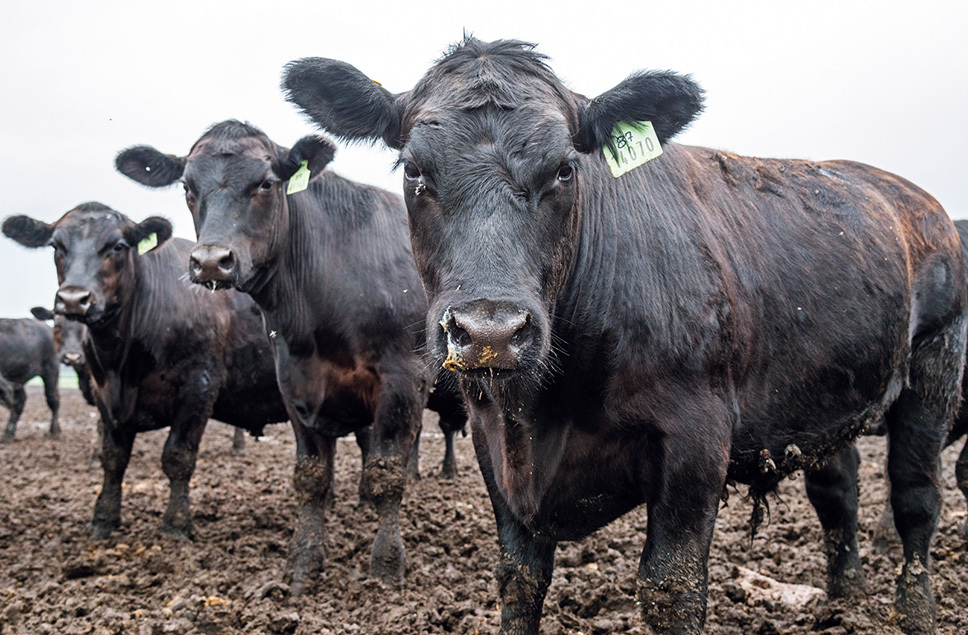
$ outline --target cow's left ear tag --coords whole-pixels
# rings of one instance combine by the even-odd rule
[[[310,172],[308,166],[308,160],[303,160],[301,164],[300,168],[290,177],[286,191],[287,196],[307,189],[310,178]]]
[[[157,233],[153,232],[140,241],[137,246],[138,256],[143,255],[152,250],[158,246],[158,240]]]

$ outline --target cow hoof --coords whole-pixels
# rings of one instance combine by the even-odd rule
[[[898,583],[895,604],[895,610],[901,630],[907,635],[934,635],[937,631],[935,606],[928,579],[928,572],[916,558],[915,562],[906,563]]]
[[[406,560],[402,543],[398,540],[383,540],[378,536],[374,544],[373,551],[371,556],[370,577],[379,580],[387,585],[398,586],[403,584],[405,576]]]
[[[15,436],[12,434],[4,433],[0,439],[0,443],[7,444],[15,442]]]
[[[88,525],[88,533],[92,539],[100,541],[107,540],[114,531],[119,527],[120,523],[119,521],[91,521]]]
[[[450,480],[456,478],[457,474],[456,468],[452,465],[445,464],[442,468],[439,476],[443,479]]]
[[[827,590],[829,598],[837,598],[851,600],[859,600],[866,597],[868,589],[862,570],[857,569],[845,571],[842,575],[833,577],[828,581]]]
[[[310,553],[302,553],[290,558],[286,568],[286,577],[289,587],[289,591],[292,596],[300,596],[312,592],[317,578],[322,568],[322,556],[315,558]]]
[[[53,439],[58,438],[61,436],[61,431],[59,427],[58,429],[54,430],[49,430],[46,434],[45,432],[45,437]]]

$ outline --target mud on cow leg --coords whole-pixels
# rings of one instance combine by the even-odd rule
[[[895,608],[902,630],[909,635],[936,633],[936,611],[929,576],[929,546],[939,519],[941,499],[937,474],[938,460],[947,426],[947,420],[926,408],[920,396],[910,389],[904,389],[888,414],[888,423],[890,427],[888,467],[891,484],[891,501],[897,530],[903,546],[904,564],[897,585]]]
[[[51,437],[58,437],[61,433],[61,428],[58,421],[59,406],[60,404],[58,388],[59,370],[59,365],[55,365],[53,368],[46,371],[43,378],[44,383],[46,403],[51,411],[51,423],[46,436]]]
[[[406,479],[403,461],[399,455],[384,455],[373,453],[364,467],[364,482],[367,497],[375,506],[378,517],[378,527],[371,555],[370,576],[387,584],[401,584],[405,577],[406,561],[402,539],[400,534],[399,515]]]
[[[190,539],[194,533],[189,496],[189,482],[195,468],[197,453],[203,431],[208,418],[194,423],[187,431],[179,426],[172,426],[162,454],[162,467],[170,482],[170,498],[160,529],[162,534],[178,539]]]
[[[506,509],[499,511],[495,506],[495,513],[498,518],[499,539],[501,551],[495,572],[501,605],[501,635],[534,635],[538,633],[543,604],[552,576],[557,542],[533,534],[512,517]]]
[[[26,397],[25,391],[22,386],[18,386],[13,389],[11,402],[9,404],[10,411],[7,424],[0,442],[12,442],[15,438],[17,424],[25,405]]]
[[[832,597],[862,597],[867,590],[860,560],[856,533],[858,528],[857,473],[859,457],[856,447],[851,446],[840,453],[827,459],[822,465],[806,471],[806,488],[808,496],[817,513],[823,528],[825,549],[827,558],[827,592]]]
[[[244,456],[246,447],[246,441],[244,431],[242,428],[235,427],[234,431],[231,449],[233,455],[238,456]]]
[[[324,564],[324,527],[326,503],[333,483],[333,467],[336,439],[318,435],[297,423],[293,422],[297,443],[297,458],[293,476],[293,485],[298,508],[296,523],[285,573],[293,595],[300,595],[311,591]]]
[[[370,425],[356,431],[354,434],[358,447],[361,453],[361,466],[365,467],[369,456],[372,440],[372,426]],[[358,498],[357,509],[362,509],[368,507],[373,507],[374,504],[372,500],[368,498],[369,494],[364,482],[365,476],[365,470],[361,468],[360,479],[358,485]],[[334,503],[331,491],[330,495],[327,499],[327,509],[332,509]]]
[[[99,428],[101,432],[101,463],[104,474],[102,488],[96,501],[93,516],[88,529],[95,540],[105,540],[120,524],[121,488],[124,473],[128,464],[135,435],[132,431],[102,424]]]

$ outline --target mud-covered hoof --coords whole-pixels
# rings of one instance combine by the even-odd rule
[[[453,464],[444,463],[441,470],[440,474],[440,478],[449,480],[457,477],[457,471],[455,465]]]
[[[100,521],[92,520],[87,527],[89,536],[93,539],[100,541],[108,539],[113,532],[120,526],[120,521]]]
[[[193,527],[190,525],[186,527],[164,523],[159,527],[159,532],[163,535],[169,538],[182,541],[190,541],[194,535]]]
[[[895,600],[895,613],[897,617],[897,622],[903,632],[907,635],[933,635],[937,632],[935,603],[931,592],[928,577],[928,571],[916,560],[906,564],[899,580]]]
[[[406,560],[402,541],[396,540],[382,540],[378,537],[374,544],[370,566],[370,577],[379,580],[385,584],[396,586],[403,584],[406,570]]]
[[[840,575],[831,577],[827,583],[827,593],[830,598],[838,598],[852,600],[859,600],[865,598],[868,592],[868,587],[863,572],[859,569],[852,569]]]
[[[16,440],[14,434],[8,433],[5,432],[0,438],[0,443],[7,444],[12,443]]]
[[[180,510],[176,512],[166,512],[159,529],[160,533],[167,537],[178,540],[190,540],[194,535],[194,529],[190,511]]]
[[[61,436],[61,430],[59,427],[55,429],[53,428],[44,433],[46,438],[57,438]]]
[[[290,595],[295,596],[304,595],[313,591],[316,581],[323,567],[323,557],[321,553],[314,556],[304,551],[290,556],[285,569],[285,580],[289,587]]]

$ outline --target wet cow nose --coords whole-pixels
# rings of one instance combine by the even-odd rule
[[[81,359],[81,355],[77,353],[66,353],[63,357],[63,362],[67,364],[72,366],[78,363]]]
[[[481,369],[513,369],[517,366],[521,353],[533,340],[531,320],[527,311],[513,306],[485,301],[454,308],[448,312],[442,324],[447,336],[448,355],[443,367],[450,371]]]
[[[231,250],[225,247],[217,245],[199,245],[194,248],[190,257],[190,268],[193,279],[197,282],[230,281],[235,272],[236,266],[236,260]]]
[[[87,314],[93,302],[91,291],[74,287],[70,287],[58,290],[55,299],[55,312],[65,315],[69,315],[82,316]]]

